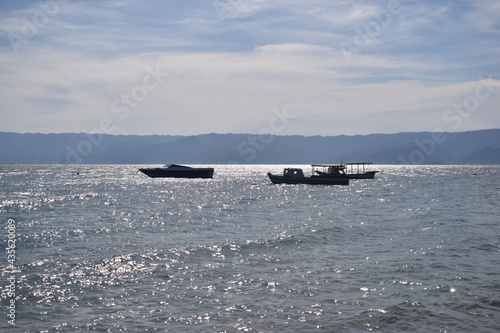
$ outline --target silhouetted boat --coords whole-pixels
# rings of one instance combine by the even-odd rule
[[[363,162],[361,163],[347,163],[345,164],[346,168],[346,172],[349,178],[352,179],[374,179],[375,174],[379,172],[380,171],[366,171],[365,168],[366,165],[370,165],[373,163],[371,162]],[[357,166],[357,169],[354,168],[354,166]]]
[[[267,174],[273,184],[302,184],[325,185],[349,185],[349,178],[345,172],[345,167],[342,165],[312,165],[312,175],[308,177],[305,176],[302,169],[298,168],[285,168],[282,176],[269,173]],[[322,170],[318,170],[318,168],[322,168]]]
[[[171,165],[166,165],[160,168],[141,168],[138,170],[150,177],[156,178],[157,177],[162,177],[185,178],[213,178],[214,168],[196,168],[174,164],[169,164]]]

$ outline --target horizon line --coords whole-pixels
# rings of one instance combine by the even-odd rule
[[[38,132],[22,132],[0,131],[0,134],[36,135],[93,135],[122,136],[158,136],[181,137],[192,137],[208,135],[269,135],[279,137],[301,136],[304,137],[322,137],[345,136],[358,136],[381,135],[392,135],[406,133],[462,133],[482,131],[500,130],[500,128],[487,128],[485,129],[481,129],[461,131],[439,131],[435,130],[419,131],[405,131],[386,133],[379,132],[364,134],[342,134],[322,135],[318,134],[314,135],[294,134],[281,134],[264,133],[266,134],[258,133],[218,133],[214,132],[195,134],[118,134],[97,132],[93,133],[87,132],[50,132],[46,133]]]

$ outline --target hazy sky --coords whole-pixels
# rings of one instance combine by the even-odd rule
[[[257,133],[320,135],[391,133],[406,131],[462,131],[500,127],[500,0],[397,1],[297,0],[153,0],[136,1],[23,0],[0,2],[0,131],[54,133],[73,132],[103,132],[111,134],[152,134]]]

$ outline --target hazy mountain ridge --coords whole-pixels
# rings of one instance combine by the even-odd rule
[[[369,161],[378,164],[500,164],[500,129],[492,129],[464,132],[443,133],[439,134],[428,132],[359,135],[351,136],[282,136],[239,134],[207,134],[192,136],[149,135],[145,136],[131,135],[71,134],[41,134],[0,132],[0,163],[110,163],[156,164],[173,163],[214,164],[288,164],[331,163]]]

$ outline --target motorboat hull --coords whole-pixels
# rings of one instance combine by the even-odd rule
[[[346,172],[347,176],[351,179],[374,179],[376,173],[380,172],[378,171],[365,171],[365,166],[370,164],[371,166],[372,162],[357,162],[355,163],[347,163],[343,165],[346,167]]]
[[[313,176],[309,177],[295,177],[274,175],[268,172],[268,176],[273,184],[300,184],[323,185],[349,185],[349,179],[347,176],[343,177]]]
[[[351,179],[374,179],[376,173],[380,171],[367,171],[367,172],[356,174],[347,174],[347,176]]]
[[[153,178],[157,178],[161,177],[164,178],[168,177],[173,178],[213,178],[214,170],[213,168],[188,168],[176,170],[172,170],[167,168],[142,168],[138,170],[140,171],[148,176]]]

